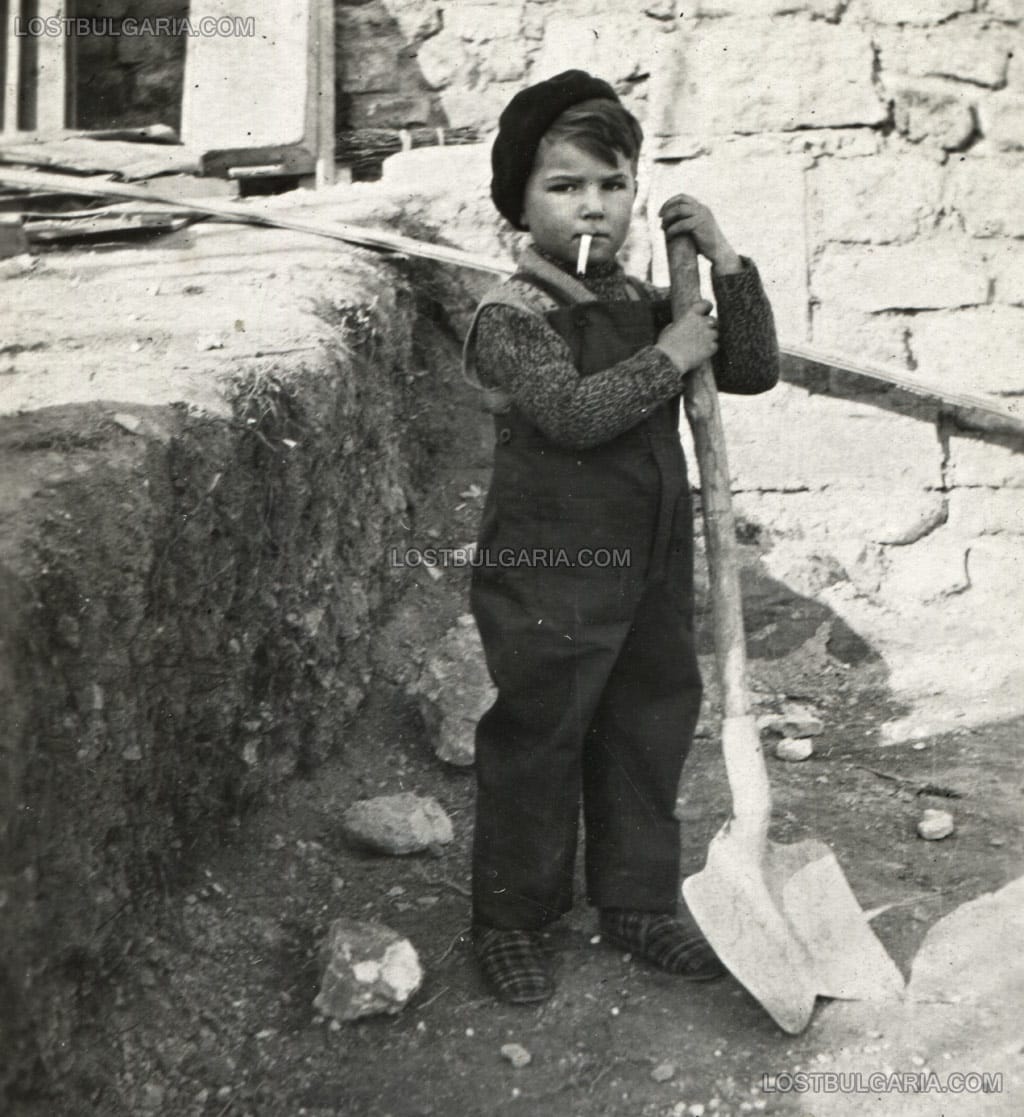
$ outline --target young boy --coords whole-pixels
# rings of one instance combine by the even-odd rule
[[[687,372],[711,357],[720,390],[751,394],[769,389],[778,379],[778,355],[772,316],[754,265],[734,252],[707,208],[685,194],[671,200],[663,220],[670,233],[687,233],[710,261],[720,325],[704,301],[672,323],[665,292],[627,277],[616,260],[631,220],[642,131],[607,83],[574,69],[519,92],[503,112],[492,154],[494,203],[511,225],[532,234],[515,276],[483,298],[466,343],[467,376],[475,371],[496,424],[494,472],[483,515],[470,600],[498,697],[479,722],[476,737],[477,802],[473,860],[473,942],[483,975],[497,997],[516,1004],[545,1000],[555,989],[538,932],[570,908],[580,802],[585,816],[587,890],[606,940],[663,969],[697,981],[719,976],[723,968],[687,912],[679,910],[680,838],[674,811],[680,773],[698,717],[702,689],[694,643],[693,530],[689,484],[679,438],[679,400]],[[584,276],[575,276],[583,234],[593,238]]]

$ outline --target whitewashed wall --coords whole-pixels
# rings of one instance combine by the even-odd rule
[[[633,0],[377,0],[358,9],[364,28],[382,11],[409,31],[404,48],[435,108],[449,124],[491,128],[507,99],[523,85],[575,65],[608,78],[641,119],[648,136],[643,182],[647,215],[678,189],[706,198],[738,248],[756,258],[770,289],[782,338],[889,364],[958,389],[985,392],[1006,407],[1018,409],[1024,377],[1024,0],[704,0],[684,6]],[[768,398],[725,401],[734,480],[740,512],[762,526],[774,545],[768,560],[783,581],[828,603],[887,654],[895,686],[918,711],[893,736],[1005,716],[1024,710],[1024,441],[963,431],[930,406],[891,406],[888,395],[852,394],[837,376],[830,393],[784,384]],[[487,148],[417,151],[390,161],[377,190],[410,206],[457,244],[504,253],[512,246],[487,203]],[[630,245],[631,264],[664,279],[663,251],[653,216]],[[361,49],[350,23],[347,52]]]

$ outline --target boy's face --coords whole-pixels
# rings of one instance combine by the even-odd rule
[[[634,168],[626,156],[616,152],[617,165],[613,167],[580,149],[569,140],[559,139],[541,143],[524,195],[523,221],[537,246],[564,263],[575,265],[578,256],[580,237],[587,232],[593,236],[589,257],[591,263],[612,261],[626,239],[636,195],[636,180]]]

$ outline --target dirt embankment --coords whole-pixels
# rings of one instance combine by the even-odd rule
[[[129,928],[170,894],[201,848],[276,785],[344,748],[346,722],[365,696],[373,618],[392,593],[385,556],[416,515],[410,502],[448,438],[450,412],[429,397],[421,336],[449,329],[435,301],[410,272],[337,247],[321,267],[307,239],[232,229],[234,270],[223,267],[223,231],[172,248],[108,255],[45,258],[28,276],[5,282],[14,312],[1,363],[16,398],[30,376],[30,408],[0,419],[0,812],[0,1001],[4,1006],[0,1090],[14,1098],[59,1081],[74,1092],[85,1085],[81,1027],[98,1005],[108,972],[122,961]],[[201,360],[207,369],[202,408],[175,402],[175,378],[187,386]],[[203,340],[213,314],[245,326],[244,352],[235,360],[236,338]],[[253,303],[279,302],[292,310],[286,339]],[[466,295],[452,281],[441,295],[446,306],[465,305]],[[410,421],[434,407],[440,425]],[[75,371],[80,382],[70,394],[62,390]],[[146,336],[126,346],[124,332]],[[205,406],[214,391],[222,405]]]

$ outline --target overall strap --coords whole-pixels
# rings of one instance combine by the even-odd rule
[[[475,346],[478,323],[483,310],[492,305],[507,305],[528,314],[538,315],[537,307],[504,285],[486,294],[477,307],[466,335],[463,347],[462,372],[464,381],[482,394],[483,409],[493,413],[505,412],[511,404],[511,395],[503,389],[482,384],[477,373]],[[600,301],[586,286],[542,257],[529,246],[522,254],[513,280],[533,287],[554,304],[555,308],[596,303]],[[626,290],[631,301],[651,302],[643,283],[633,277],[626,276]]]

